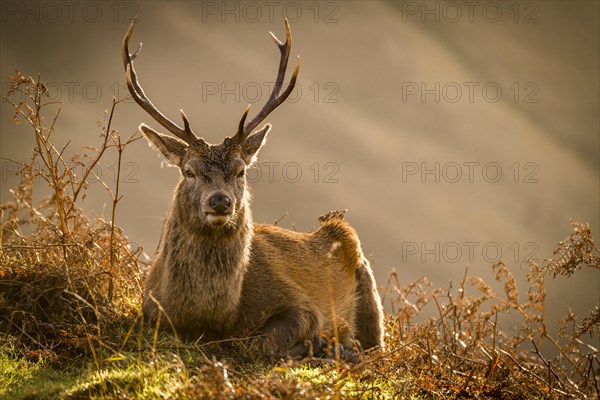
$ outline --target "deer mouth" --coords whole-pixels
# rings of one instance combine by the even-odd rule
[[[209,223],[214,226],[221,226],[226,224],[230,219],[232,214],[230,213],[206,213],[206,217]]]

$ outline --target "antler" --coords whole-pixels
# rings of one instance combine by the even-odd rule
[[[277,77],[273,90],[267,102],[257,115],[245,126],[245,121],[250,109],[250,104],[246,109],[240,121],[237,133],[234,137],[236,141],[241,142],[246,139],[255,128],[262,121],[277,107],[286,100],[294,88],[300,68],[300,58],[298,55],[296,66],[292,75],[290,82],[283,93],[279,96],[283,83],[284,79],[291,47],[291,32],[289,23],[286,17],[285,21],[286,33],[286,41],[283,45],[272,32],[269,32],[280,51],[281,55]]]
[[[127,33],[123,40],[122,53],[123,61],[126,72],[127,84],[129,90],[134,100],[149,114],[160,124],[177,137],[190,144],[198,140],[197,136],[191,130],[188,120],[182,109],[180,111],[184,124],[184,130],[169,119],[158,110],[146,96],[142,88],[138,82],[136,73],[132,61],[137,57],[141,50],[142,45],[141,43],[134,54],[129,53],[128,45],[137,19],[137,17],[131,24]]]

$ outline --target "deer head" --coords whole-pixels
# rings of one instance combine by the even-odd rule
[[[247,107],[240,120],[237,131],[233,137],[226,137],[222,143],[216,145],[210,144],[194,134],[185,113],[181,110],[183,128],[174,123],[158,110],[147,97],[138,81],[133,62],[141,50],[141,44],[134,54],[130,54],[128,46],[136,21],[133,21],[123,41],[122,54],[126,75],[128,88],[134,100],[174,137],[157,132],[145,124],[141,124],[139,128],[148,141],[160,151],[168,163],[179,168],[182,176],[176,192],[176,201],[179,206],[189,210],[189,222],[200,227],[220,228],[227,227],[234,228],[236,224],[236,216],[248,201],[245,172],[253,163],[260,148],[264,144],[271,125],[267,124],[254,133],[255,128],[276,108],[285,101],[294,88],[299,71],[300,63],[299,55],[290,81],[285,90],[281,93],[291,47],[291,33],[289,24],[286,18],[286,42],[282,43],[271,33],[272,38],[280,51],[280,61],[275,84],[268,100],[261,110],[250,122],[245,123],[251,106]]]

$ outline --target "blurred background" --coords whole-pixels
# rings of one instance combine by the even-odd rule
[[[289,18],[293,33],[292,56],[300,53],[302,64],[296,91],[267,120],[273,124],[267,146],[260,151],[258,165],[248,175],[254,194],[253,208],[256,222],[271,223],[287,215],[278,225],[307,231],[317,226],[317,216],[333,209],[349,209],[347,217],[359,233],[365,253],[373,260],[378,282],[383,287],[394,269],[403,285],[426,275],[438,286],[457,285],[468,265],[470,274],[493,280],[490,265],[502,259],[524,283],[528,259],[549,259],[557,242],[571,233],[570,220],[590,223],[596,238],[600,238],[599,3],[586,1],[410,2],[27,2],[3,1],[1,5],[1,60],[2,92],[5,97],[14,68],[50,83],[51,98],[61,110],[53,140],[70,155],[87,146],[99,146],[101,139],[98,125],[113,96],[124,99],[127,95],[120,51],[121,41],[134,14],[139,19],[130,44],[145,43],[135,65],[145,92],[163,113],[179,124],[179,109],[184,109],[196,133],[215,144],[234,132],[247,103],[257,112],[269,96],[279,57],[267,31],[284,40],[284,17]],[[122,168],[121,199],[115,223],[152,258],[161,234],[162,223],[180,172],[162,166],[161,158],[140,139],[125,150]],[[10,199],[9,189],[19,182],[17,161],[29,161],[34,140],[30,127],[12,125],[13,108],[3,99],[1,106],[1,201]],[[600,273],[588,269],[571,278],[548,281],[548,311],[556,320],[569,306],[580,315],[600,302]],[[133,135],[141,121],[159,128],[132,100],[118,106],[113,124],[123,137]],[[91,186],[84,206],[89,215],[110,219],[111,200],[100,182]],[[115,152],[111,150],[97,171],[106,184],[115,186]]]

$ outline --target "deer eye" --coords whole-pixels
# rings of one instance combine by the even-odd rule
[[[186,169],[184,172],[185,177],[190,178],[194,178],[195,176],[193,172],[189,169]]]
[[[237,174],[237,178],[243,178],[245,175],[245,169],[243,169]]]

